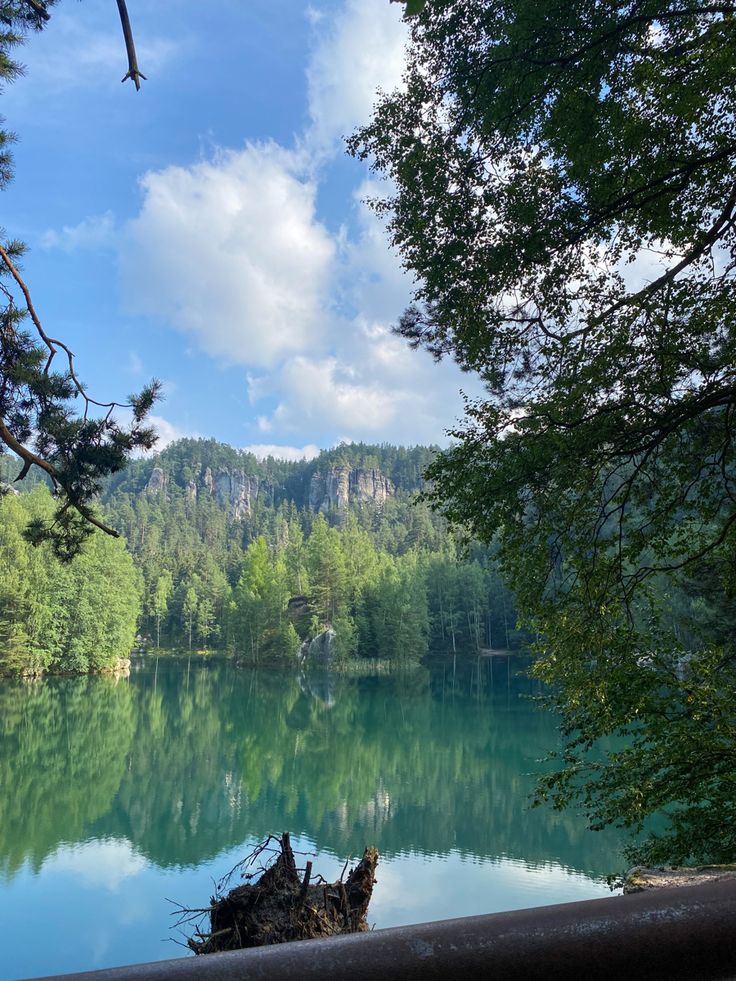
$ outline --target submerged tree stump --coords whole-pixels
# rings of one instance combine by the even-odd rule
[[[195,954],[205,954],[364,931],[368,930],[367,911],[375,881],[374,875],[379,856],[376,848],[366,848],[362,860],[344,879],[329,884],[320,876],[312,877],[312,862],[307,862],[302,877],[297,867],[288,832],[279,837],[267,840],[240,868],[265,851],[270,842],[276,842],[276,859],[265,870],[257,881],[232,888],[227,893],[213,896],[208,910],[210,927],[209,933],[198,930],[186,941]]]

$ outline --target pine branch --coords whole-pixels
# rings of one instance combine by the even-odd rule
[[[33,10],[42,20],[47,21],[51,18],[44,4],[41,0],[26,0],[27,5],[31,7]]]

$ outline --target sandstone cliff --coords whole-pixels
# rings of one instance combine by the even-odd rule
[[[296,488],[287,495],[285,488],[273,484],[271,480],[239,468],[195,468],[176,477],[157,465],[153,467],[145,487],[147,496],[168,496],[170,487],[179,486],[191,502],[208,497],[215,499],[220,507],[226,510],[231,521],[247,519],[252,515],[256,500],[268,506],[279,500],[290,500],[293,492],[298,507],[307,506],[310,510],[325,513],[332,511],[345,512],[350,507],[369,505],[379,508],[396,493],[393,484],[379,469],[351,467],[347,465],[338,465],[312,473],[304,501]]]
[[[351,505],[372,503],[380,508],[395,492],[391,481],[376,469],[352,468],[346,465],[332,467],[325,472],[316,471],[310,480],[308,505],[311,510],[325,513],[333,509],[344,510]]]

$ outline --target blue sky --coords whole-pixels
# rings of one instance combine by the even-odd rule
[[[22,54],[26,76],[2,92],[2,112],[18,137],[15,180],[3,194],[5,233],[29,244],[23,270],[48,333],[68,341],[77,354],[80,374],[95,397],[123,397],[154,375],[163,380],[166,400],[154,409],[163,444],[180,435],[213,436],[238,447],[283,447],[282,455],[347,440],[439,443],[462,412],[461,390],[475,386],[451,364],[435,365],[426,354],[411,352],[389,331],[411,296],[412,280],[403,273],[378,221],[363,202],[374,181],[364,166],[346,156],[341,138],[368,117],[378,87],[390,89],[400,82],[405,34],[400,5],[383,0],[209,0],[128,1],[142,71],[149,77],[139,93],[120,81],[128,66],[113,0],[61,0],[46,31],[30,39]]]

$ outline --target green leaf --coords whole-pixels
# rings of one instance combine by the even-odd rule
[[[407,16],[415,16],[421,13],[426,4],[426,0],[406,0],[406,8],[405,12]]]

